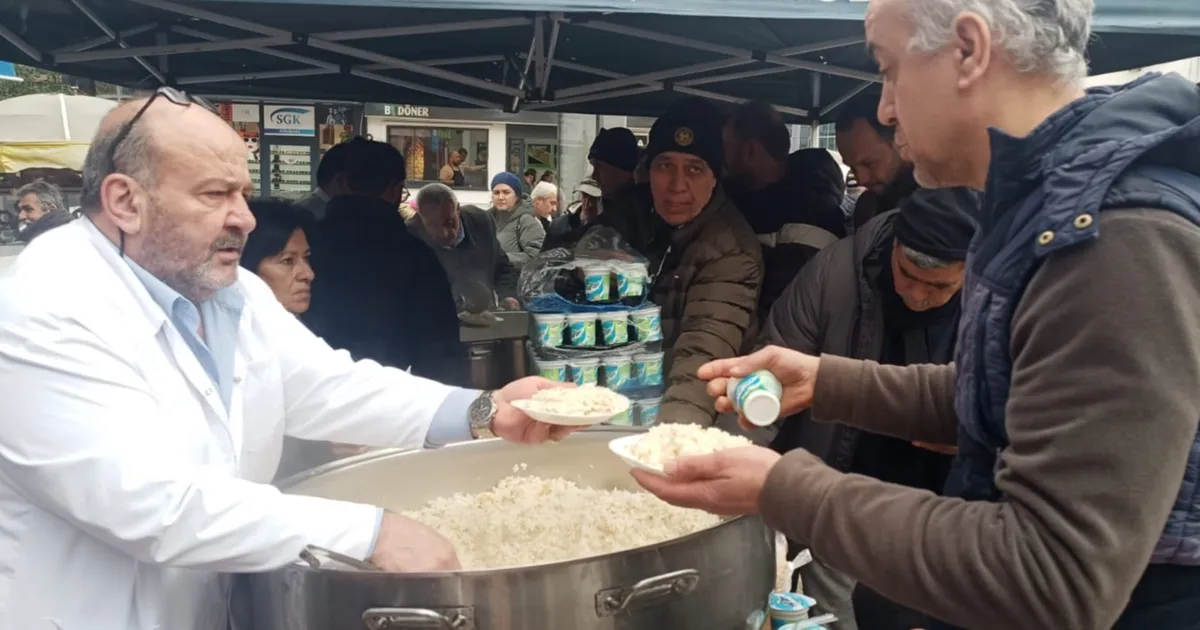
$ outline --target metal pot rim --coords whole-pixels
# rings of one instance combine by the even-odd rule
[[[653,544],[603,554],[537,564],[531,564],[489,569],[477,569],[445,572],[407,573],[386,572],[382,571],[369,572],[334,568],[315,568],[299,562],[283,567],[280,571],[322,573],[337,572],[378,579],[400,577],[418,579],[443,579],[463,577],[480,578],[505,575],[509,576],[527,571],[539,571],[564,567],[587,562],[599,562],[609,560],[619,556],[661,548],[687,544],[702,536],[711,535],[715,532],[733,526],[741,521],[757,517],[749,514],[735,517],[724,517],[718,524],[684,536]]]
[[[293,572],[328,572],[355,573],[362,576],[392,577],[401,576],[406,578],[441,579],[457,577],[485,577],[497,575],[509,575],[523,571],[552,569],[583,562],[603,561],[627,554],[664,547],[687,544],[697,538],[727,527],[753,516],[744,515],[733,517],[723,517],[717,524],[684,536],[653,544],[608,553],[546,563],[532,564],[498,568],[429,573],[399,573],[381,572],[369,573],[351,570],[315,568],[301,562],[289,565],[279,570]],[[394,448],[378,450],[339,460],[296,474],[281,481],[276,485],[284,491],[309,479],[350,466],[407,453],[418,454],[427,450]],[[586,429],[584,433],[640,433],[648,431],[648,427],[618,427],[599,426]],[[437,450],[454,449],[490,441],[499,441],[498,437],[492,440],[481,440],[448,445]]]

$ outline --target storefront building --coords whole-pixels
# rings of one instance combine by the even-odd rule
[[[463,184],[454,186],[461,203],[485,208],[491,205],[489,183],[492,177],[505,170],[520,174],[533,170],[535,182],[547,172],[553,172],[557,181],[580,179],[563,172],[566,164],[579,160],[577,155],[565,155],[560,133],[564,115],[540,112],[512,114],[488,110],[430,107],[412,104],[369,103],[365,106],[367,135],[373,139],[390,143],[406,157],[408,187],[414,193],[425,185],[439,181],[444,167],[450,163],[450,155],[464,148],[468,152],[461,166]],[[583,116],[593,121],[595,116]],[[582,159],[586,162],[586,147]]]

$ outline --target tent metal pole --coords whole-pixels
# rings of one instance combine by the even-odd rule
[[[543,99],[545,98],[554,61],[554,57],[560,33],[563,16],[563,13],[556,13],[551,15],[552,23],[552,28],[548,50],[545,61],[545,66],[539,87],[540,93]]]
[[[522,94],[520,90],[468,76],[399,59],[389,56],[325,40],[317,36],[308,36],[306,43],[310,47],[365,60],[463,85],[507,95],[518,96]],[[167,0],[131,0],[136,3],[245,30],[269,37],[287,37],[290,41],[292,37],[287,31],[237,18],[228,17],[217,13]]]
[[[111,28],[82,0],[70,0],[72,5],[107,36],[116,42],[120,49],[126,50],[131,47],[122,39],[116,31]],[[162,85],[167,83],[165,71],[156,68],[140,56],[130,55],[136,63],[142,67]],[[58,55],[53,55],[52,59],[57,60]],[[72,53],[76,54],[89,54],[87,53]]]
[[[332,42],[327,42],[318,38],[310,38],[307,44],[311,47],[386,65],[390,67],[428,76],[450,82],[483,90],[511,96],[518,96],[522,94],[521,90],[468,76],[395,58],[390,56],[355,48]]]
[[[317,33],[312,35],[324,40],[337,42],[396,37],[414,35],[437,34],[468,31],[486,30],[517,27],[529,25],[534,20],[526,17],[449,22],[423,25]]]
[[[51,53],[81,52],[105,45],[116,40],[106,35],[52,50]],[[157,29],[160,25],[156,22],[152,22],[123,30],[118,32],[119,38],[125,39]]]
[[[740,57],[713,62],[709,62],[636,75],[628,76],[618,81],[609,81],[580,86],[557,92],[557,95],[568,97],[601,89],[611,89],[639,84],[644,80],[658,80],[754,64],[756,60],[752,58]],[[804,54],[857,44],[863,41],[863,37],[849,37],[775,50],[768,54],[780,56]],[[679,83],[685,85],[698,85],[753,76],[761,76],[795,71],[797,68],[790,66],[781,66],[774,68],[767,68],[749,71],[757,74],[730,74],[697,78]]]
[[[659,82],[646,82],[647,90],[637,88],[602,94],[592,94],[543,103],[528,107],[527,109],[545,109],[570,104],[585,103],[595,101],[602,101],[620,96],[629,96],[667,89],[666,84]],[[683,94],[729,103],[746,103],[745,98],[690,88],[682,83],[678,83],[670,90]],[[624,78],[622,73],[604,70],[601,68],[577,64],[573,61],[559,61],[558,65],[568,70],[572,70],[614,79]],[[773,107],[781,113],[797,116],[809,116],[809,110],[777,105]]]
[[[351,70],[350,74],[362,78],[411,90],[418,91],[437,96],[462,102],[486,109],[501,110],[503,105],[449,91],[413,83],[374,73],[357,70]]]
[[[536,32],[531,41],[528,52],[525,56],[525,64],[520,76],[519,87],[522,91],[522,96],[515,96],[511,104],[511,112],[517,112],[520,105],[526,84],[527,84],[530,71],[534,62],[534,56],[537,46]]]
[[[534,65],[533,69],[534,73],[534,84],[540,87],[545,67],[545,53],[544,30],[545,18],[540,15],[535,19],[534,26]]]
[[[317,68],[301,69],[223,74],[219,75],[207,75],[177,78],[176,83],[180,85],[193,85],[211,83],[241,82],[245,81],[290,78],[338,74],[340,70]]]
[[[249,50],[261,54],[334,71],[340,71],[340,66],[334,63],[318,60],[301,55],[269,48],[253,48]],[[176,33],[189,36],[208,41],[229,41],[226,38],[186,26],[172,26],[171,30]]]
[[[849,68],[803,61],[769,52],[763,55],[753,50],[705,42],[688,38],[600,21],[584,21],[580,26],[606,32],[671,44],[745,59],[751,61],[761,59],[775,65],[782,65],[821,73],[860,79],[878,81],[878,77],[872,74]]]
[[[160,55],[157,59],[158,70],[164,74],[164,75],[169,74],[169,56],[165,55]],[[155,33],[155,41],[156,45],[167,45],[170,43],[169,32],[164,30]]]
[[[555,92],[556,96],[568,98],[651,82],[657,82],[663,80],[687,75],[727,69],[744,65],[754,62],[740,59],[724,59],[715,61],[674,68],[599,82],[576,87],[559,90]]]
[[[209,83],[220,83],[289,78],[340,74],[340,68],[326,68],[314,67],[288,70],[235,73],[212,75],[200,75],[178,78],[175,82],[180,85],[193,85]],[[497,56],[481,56],[428,60],[422,62],[428,65],[457,65],[498,61],[504,58]],[[369,65],[352,68],[352,70],[368,71],[386,70],[388,66]]]
[[[548,109],[556,107],[600,100],[645,94],[661,91],[658,87],[641,86],[624,89],[602,94],[589,94],[573,98],[556,100],[549,102],[536,103],[527,105],[524,109],[532,111]]]
[[[835,109],[864,91],[873,85],[871,82],[865,82],[851,89],[822,108],[819,113],[819,117],[823,118]]]
[[[0,37],[6,40],[14,46],[39,63],[44,60],[44,56],[38,49],[31,45],[22,38],[2,24],[0,24]]]
[[[52,55],[55,63],[70,63],[131,58],[137,59],[143,56],[174,55],[249,49],[270,46],[293,44],[292,37],[266,36],[252,39],[203,42],[178,43],[159,46],[128,47],[121,49],[94,50],[75,53],[64,53]]]

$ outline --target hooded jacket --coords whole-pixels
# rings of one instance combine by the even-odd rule
[[[671,229],[659,220],[658,238],[648,257],[654,278],[650,296],[660,307],[664,340],[666,386],[660,416],[664,422],[712,425],[716,415],[713,399],[706,392],[706,384],[697,377],[698,368],[709,361],[736,356],[746,341],[757,329],[756,308],[763,275],[761,250],[752,230],[719,186],[710,201],[692,222]]]
[[[529,202],[522,200],[511,211],[500,211],[492,207],[489,211],[496,223],[498,239],[509,260],[518,271],[524,263],[536,257],[541,251],[546,234],[543,225],[534,213]]]
[[[786,171],[782,179],[760,190],[752,191],[735,184],[727,185],[728,194],[756,234],[762,247],[765,269],[764,283],[759,302],[759,318],[765,320],[772,306],[808,261],[824,248],[846,236],[845,216],[840,207],[845,191],[845,181],[839,166],[825,149],[806,149],[790,154]]]

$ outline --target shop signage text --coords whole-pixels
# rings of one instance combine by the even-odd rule
[[[272,135],[315,137],[315,108],[311,107],[266,105],[264,109],[264,134]]]
[[[430,107],[416,106],[405,104],[382,104],[382,116],[389,116],[419,118],[430,118]]]

